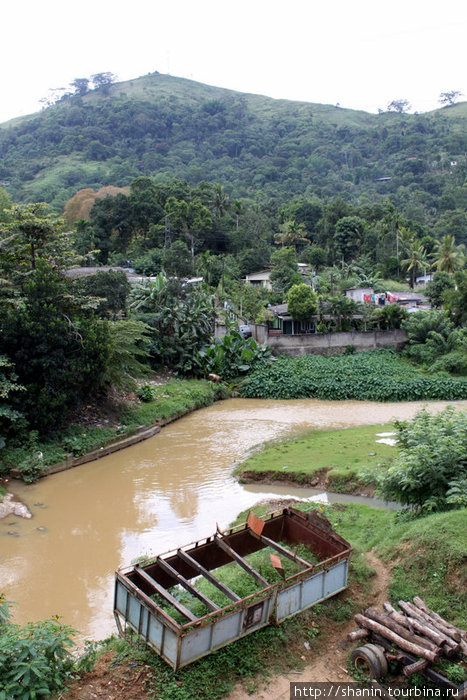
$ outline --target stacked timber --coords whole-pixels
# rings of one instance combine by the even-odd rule
[[[461,629],[448,622],[435,612],[429,609],[422,599],[416,596],[412,602],[398,601],[399,612],[387,601],[383,605],[385,611],[381,612],[371,607],[365,610],[364,614],[357,614],[354,618],[359,628],[348,634],[348,639],[352,641],[365,639],[373,633],[387,640],[400,649],[420,659],[420,660],[404,667],[404,674],[408,676],[425,669],[431,664],[437,663],[443,656],[451,658],[462,654],[467,660],[467,631]]]

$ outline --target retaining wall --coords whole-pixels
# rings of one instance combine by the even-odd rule
[[[269,335],[267,342],[271,347],[274,355],[285,355],[296,357],[307,354],[333,355],[343,353],[348,346],[353,346],[357,352],[385,348],[402,349],[407,341],[407,333],[403,330],[388,330],[386,331],[376,331],[364,332],[356,331],[321,334],[287,335]]]
[[[259,344],[267,343],[272,349],[274,355],[284,354],[293,357],[308,354],[315,354],[330,355],[343,353],[348,346],[353,346],[357,352],[385,348],[402,349],[408,340],[406,332],[402,330],[371,331],[365,332],[359,331],[324,333],[315,333],[299,335],[285,335],[280,332],[268,334],[268,327],[264,324],[250,324],[252,335]],[[222,324],[216,324],[215,338],[223,338],[226,333],[226,327]]]

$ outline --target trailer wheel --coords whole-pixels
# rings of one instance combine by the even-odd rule
[[[365,646],[359,647],[351,652],[351,659],[356,669],[372,678],[378,679],[384,675],[383,670],[381,666],[379,657],[371,647],[371,645],[363,645]]]
[[[388,663],[383,650],[383,647],[368,642],[365,646],[373,651],[378,660],[380,665],[381,674],[380,678],[386,676],[388,672]]]

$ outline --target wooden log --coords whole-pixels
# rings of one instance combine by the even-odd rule
[[[439,654],[435,652],[410,642],[383,625],[360,614],[358,614],[353,617],[359,626],[373,631],[391,641],[404,650],[418,657],[421,657],[435,664],[439,659]]]
[[[428,662],[425,658],[416,662],[403,667],[403,674],[408,677],[418,672],[422,672],[428,667]]]
[[[459,633],[455,632],[454,636],[450,635],[449,631],[441,625],[437,623],[428,615],[420,609],[410,603],[402,601],[398,602],[400,608],[410,617],[417,619],[426,624],[446,637],[446,642],[452,646],[461,640]]]
[[[386,615],[370,607],[365,612],[366,616],[387,627],[400,636],[408,641],[438,653],[440,652],[439,646],[427,639],[410,632],[407,628],[403,626],[393,619],[392,616]]]
[[[367,629],[363,629],[359,628],[359,629],[352,631],[347,635],[347,639],[350,641],[355,641],[368,637],[369,633]]]
[[[424,602],[419,596],[415,596],[413,599],[414,604],[420,609],[427,613],[428,613],[432,612],[430,610]]]
[[[416,606],[431,617],[433,620],[438,622],[448,629],[459,633],[462,638],[467,640],[467,631],[455,626],[447,621],[443,618],[437,613],[428,608],[422,599],[417,596],[415,596],[413,600]],[[454,639],[457,639],[451,634],[450,636]]]
[[[415,632],[408,619],[408,617],[403,614],[399,612],[394,610],[394,612],[390,613],[390,617],[396,621],[399,624],[405,627],[413,634],[415,634]]]
[[[419,622],[416,618],[408,618],[408,620],[414,629],[423,635],[424,635],[430,639],[440,647],[441,647],[446,656],[452,656],[459,652],[460,648],[459,644],[449,639],[427,624]]]
[[[422,634],[425,635],[439,646],[440,646],[448,641],[448,638],[437,631],[436,631],[429,625],[423,622],[418,619],[412,617],[408,617],[408,622],[412,625],[413,629]]]

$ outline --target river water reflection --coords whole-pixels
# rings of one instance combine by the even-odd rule
[[[196,412],[166,427],[155,437],[95,462],[41,480],[32,486],[12,481],[8,487],[29,506],[33,516],[30,521],[12,515],[0,521],[0,592],[19,604],[13,615],[16,622],[42,619],[57,614],[88,638],[101,639],[115,631],[112,610],[113,578],[115,569],[144,554],[157,554],[212,534],[217,524],[227,526],[240,511],[265,498],[292,495],[308,497],[317,491],[283,487],[239,485],[231,476],[232,465],[261,443],[310,428],[341,427],[382,423],[394,418],[408,418],[421,408],[422,403],[383,404],[360,402],[327,402],[312,400],[280,401],[231,399]],[[445,402],[433,402],[427,405],[434,412],[446,406]],[[467,407],[467,402],[456,402],[458,406]]]

